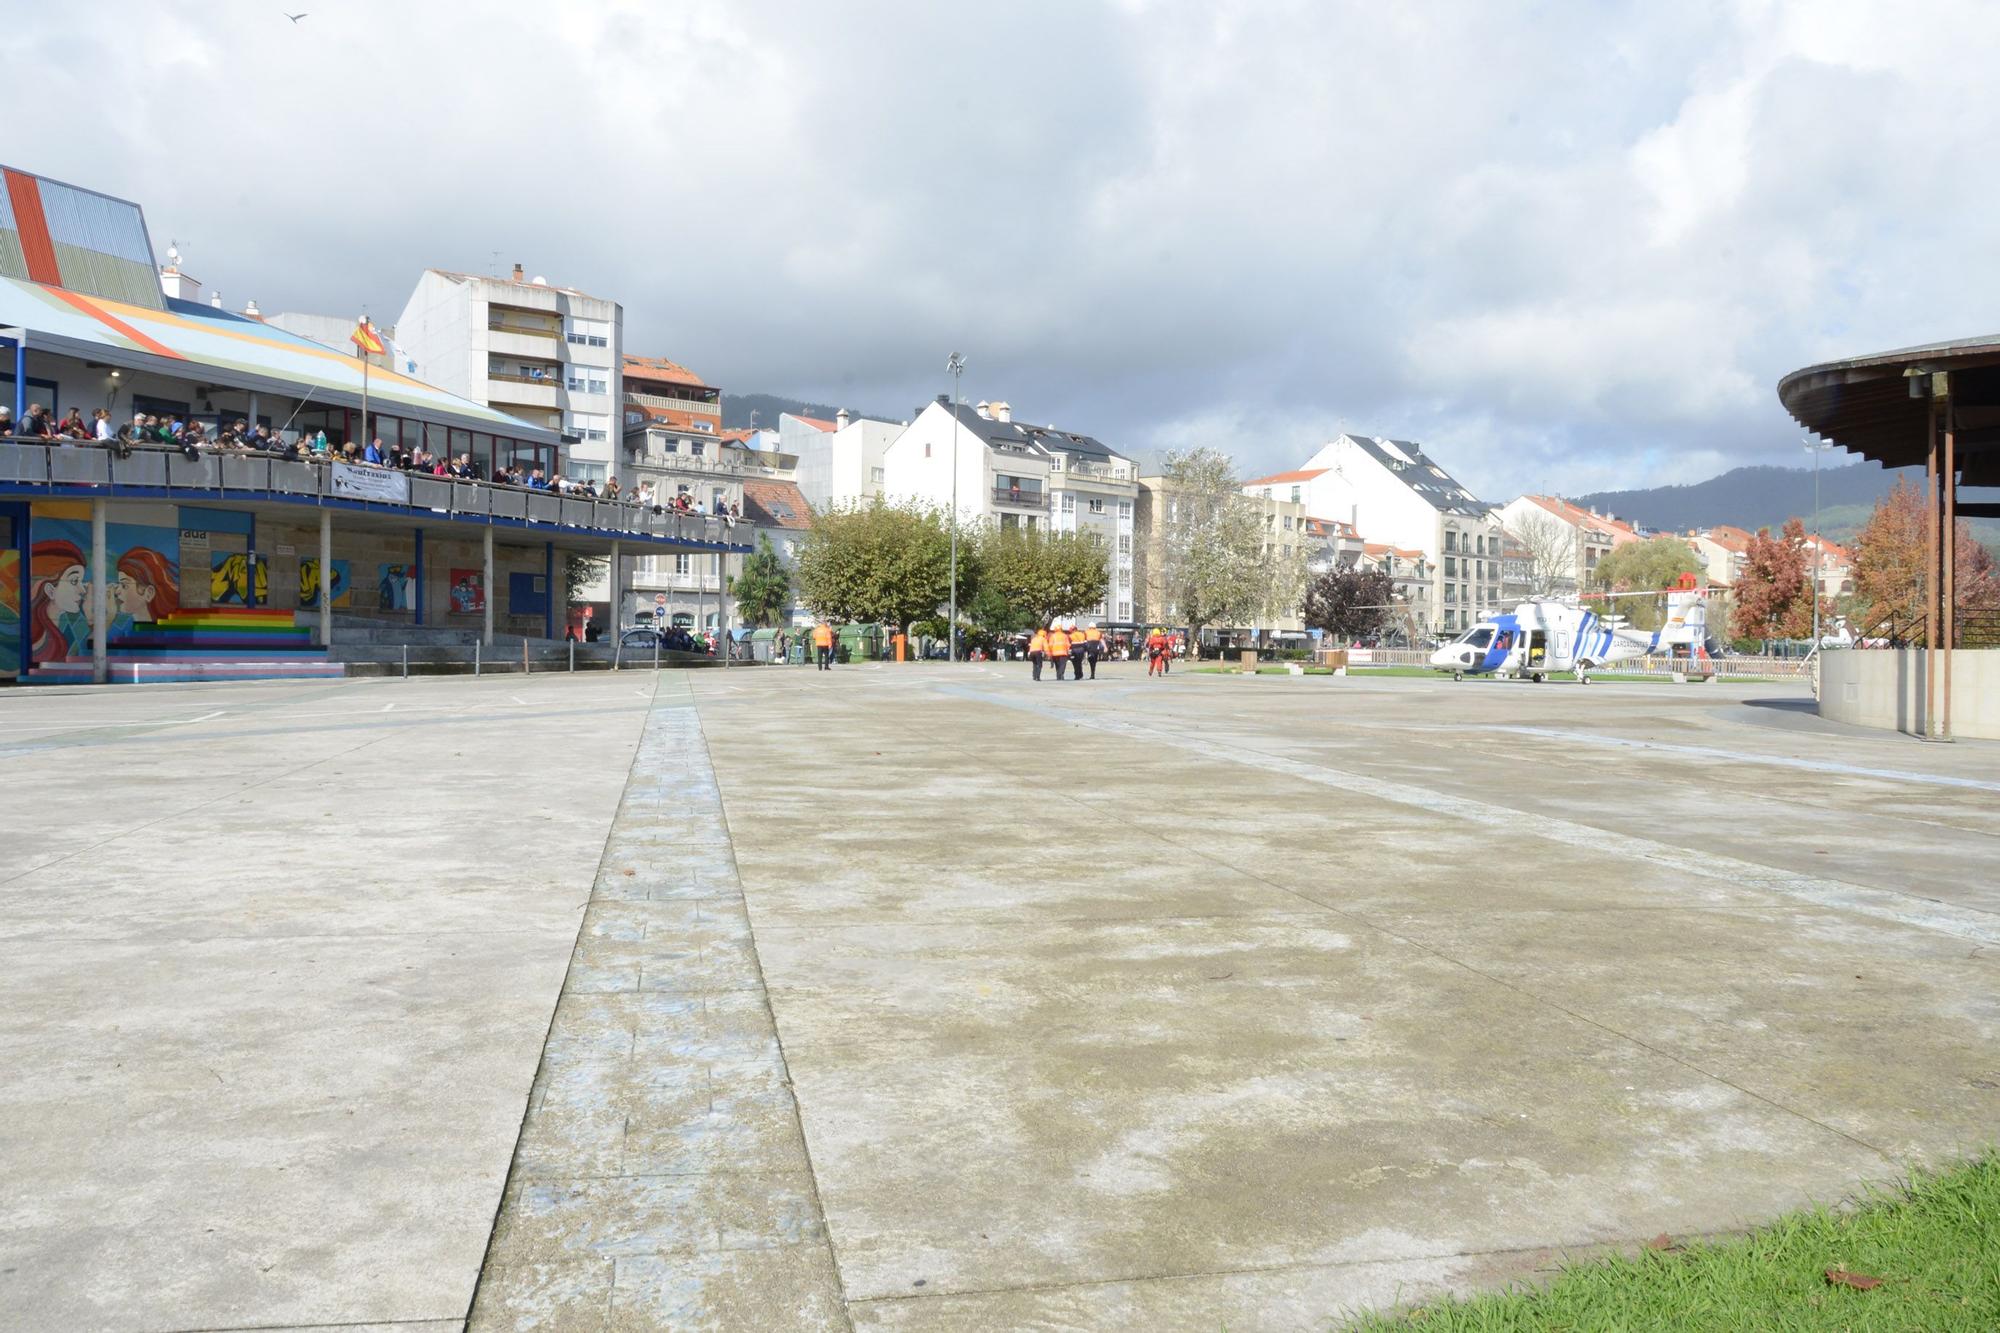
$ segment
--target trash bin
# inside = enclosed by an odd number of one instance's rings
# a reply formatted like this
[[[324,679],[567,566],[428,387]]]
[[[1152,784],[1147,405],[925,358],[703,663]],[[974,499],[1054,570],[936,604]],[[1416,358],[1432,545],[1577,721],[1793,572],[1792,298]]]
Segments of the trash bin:
[[[1247,674],[1255,672],[1258,662],[1258,653],[1256,649],[1240,649],[1240,658],[1241,670]]]

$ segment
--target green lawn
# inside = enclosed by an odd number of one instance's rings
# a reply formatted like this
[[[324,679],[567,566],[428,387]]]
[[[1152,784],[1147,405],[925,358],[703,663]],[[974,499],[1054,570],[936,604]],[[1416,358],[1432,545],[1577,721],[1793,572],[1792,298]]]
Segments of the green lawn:
[[[1772,1330],[1778,1333],[1957,1333],[1989,1333],[2000,1328],[2000,1158],[1992,1157],[1942,1173],[1916,1177],[1906,1192],[1872,1193],[1851,1210],[1816,1208],[1788,1215],[1747,1236],[1588,1261],[1566,1268],[1547,1285],[1436,1303],[1399,1313],[1366,1316],[1347,1326],[1356,1333],[1624,1333],[1629,1330]]]

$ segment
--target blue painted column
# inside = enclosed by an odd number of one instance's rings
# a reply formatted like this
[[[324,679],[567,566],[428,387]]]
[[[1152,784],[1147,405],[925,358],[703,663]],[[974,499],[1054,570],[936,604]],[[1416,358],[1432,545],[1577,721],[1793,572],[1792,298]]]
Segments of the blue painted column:
[[[27,502],[0,506],[12,518],[13,546],[17,556],[20,585],[16,592],[21,611],[18,660],[15,665],[20,679],[27,678],[31,667],[32,638],[27,614],[30,603],[29,595],[31,575],[30,559],[31,543],[31,508]]]
[[[545,638],[554,639],[555,612],[554,581],[554,565],[555,561],[553,543],[545,541]],[[493,595],[493,590],[488,589],[489,597]]]
[[[413,574],[413,623],[418,626],[423,626],[425,601],[424,584],[425,571],[424,562],[424,531],[422,527],[415,528]]]

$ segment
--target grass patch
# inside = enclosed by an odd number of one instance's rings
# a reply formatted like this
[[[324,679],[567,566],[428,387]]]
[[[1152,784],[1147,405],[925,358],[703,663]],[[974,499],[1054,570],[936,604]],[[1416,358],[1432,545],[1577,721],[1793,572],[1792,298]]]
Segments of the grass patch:
[[[1360,1333],[1609,1333],[1633,1330],[1770,1330],[1780,1333],[1987,1333],[2000,1328],[2000,1156],[1939,1173],[1915,1175],[1903,1191],[1871,1191],[1852,1209],[1811,1208],[1785,1216],[1746,1237],[1597,1259],[1569,1266],[1547,1285],[1430,1304],[1408,1312],[1365,1316],[1347,1327]]]

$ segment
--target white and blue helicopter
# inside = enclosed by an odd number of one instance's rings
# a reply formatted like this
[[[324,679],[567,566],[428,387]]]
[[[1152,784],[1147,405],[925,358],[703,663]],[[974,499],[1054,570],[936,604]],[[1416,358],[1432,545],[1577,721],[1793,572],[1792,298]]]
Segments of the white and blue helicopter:
[[[1579,683],[1588,683],[1591,670],[1664,652],[1705,665],[1709,657],[1705,590],[1684,588],[1668,592],[1668,622],[1658,632],[1628,628],[1622,616],[1602,616],[1594,610],[1557,602],[1535,600],[1519,604],[1515,610],[1481,620],[1457,639],[1440,646],[1431,656],[1430,665],[1460,681],[1467,675],[1492,675],[1500,679],[1527,678],[1539,683],[1555,672],[1573,672]]]

